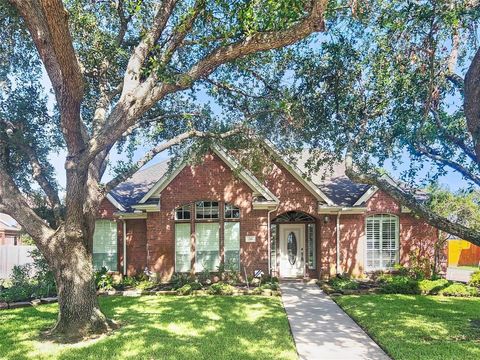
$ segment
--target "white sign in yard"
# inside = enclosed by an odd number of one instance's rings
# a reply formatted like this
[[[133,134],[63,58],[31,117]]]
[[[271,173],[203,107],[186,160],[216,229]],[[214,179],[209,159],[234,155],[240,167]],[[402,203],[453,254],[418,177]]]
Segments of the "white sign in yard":
[[[245,242],[255,242],[256,240],[256,236],[245,236]]]

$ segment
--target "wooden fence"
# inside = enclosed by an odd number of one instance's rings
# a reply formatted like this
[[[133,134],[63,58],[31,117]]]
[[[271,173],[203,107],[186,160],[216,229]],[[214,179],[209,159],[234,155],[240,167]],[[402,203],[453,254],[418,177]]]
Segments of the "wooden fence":
[[[30,256],[30,251],[34,250],[36,246],[26,246],[0,245],[0,279],[7,278],[10,276],[12,268],[16,265],[22,265],[32,263],[32,259]]]

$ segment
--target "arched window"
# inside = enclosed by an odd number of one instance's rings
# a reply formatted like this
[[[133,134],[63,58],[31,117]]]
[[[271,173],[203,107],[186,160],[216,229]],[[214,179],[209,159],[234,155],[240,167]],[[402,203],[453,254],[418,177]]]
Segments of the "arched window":
[[[315,219],[311,216],[303,212],[297,211],[290,211],[282,214],[278,216],[273,220],[272,219],[272,223],[282,223],[301,222],[315,222]]]
[[[366,269],[371,270],[388,269],[393,267],[398,262],[399,256],[399,224],[398,217],[390,214],[378,214],[369,216],[366,219]]]

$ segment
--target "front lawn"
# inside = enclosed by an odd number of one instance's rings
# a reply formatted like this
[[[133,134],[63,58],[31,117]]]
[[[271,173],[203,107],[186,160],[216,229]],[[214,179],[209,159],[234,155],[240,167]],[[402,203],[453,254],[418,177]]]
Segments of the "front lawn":
[[[365,295],[363,296],[341,296],[334,300],[352,317],[396,360],[437,359],[480,359],[480,298],[454,298],[435,296],[379,295]]]
[[[110,335],[81,344],[69,345],[62,345],[44,341],[39,336],[40,331],[52,326],[55,322],[57,305],[43,305],[37,307],[0,311],[0,358],[20,360],[25,359],[215,359],[297,359],[295,347],[290,333],[287,319],[279,298],[251,296],[226,297],[218,296],[185,297],[169,296],[145,296],[140,298],[118,297],[104,297],[100,299],[102,308],[108,316],[122,323],[122,327]]]

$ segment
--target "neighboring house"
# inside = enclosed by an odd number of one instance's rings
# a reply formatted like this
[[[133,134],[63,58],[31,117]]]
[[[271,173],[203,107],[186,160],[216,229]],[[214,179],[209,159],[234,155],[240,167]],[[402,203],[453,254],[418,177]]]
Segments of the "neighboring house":
[[[473,244],[467,241],[460,239],[456,237],[452,236],[453,237],[448,239],[448,266],[454,267],[461,266],[480,266],[480,247]]]
[[[407,264],[409,253],[414,250],[422,256],[433,257],[433,244],[438,238],[438,231],[410,213],[386,194],[373,187],[354,183],[345,176],[343,164],[339,164],[323,178],[323,171],[309,180],[304,174],[304,157],[295,165],[285,162],[268,143],[266,145],[273,162],[266,167],[264,176],[255,176],[247,170],[240,168],[235,158],[220,147],[213,146],[201,164],[193,165],[181,162],[169,168],[168,160],[140,171],[112,191],[103,202],[98,217],[93,243],[94,261],[96,268],[103,266],[130,275],[148,270],[158,274],[160,280],[168,281],[174,272],[200,272],[204,269],[215,271],[221,263],[233,264],[242,274],[253,275],[257,270],[284,278],[296,277],[318,278],[346,272],[357,276],[373,271],[392,268],[395,263]]]
[[[0,245],[20,245],[20,237],[21,227],[13,218],[6,214],[0,212]]]

